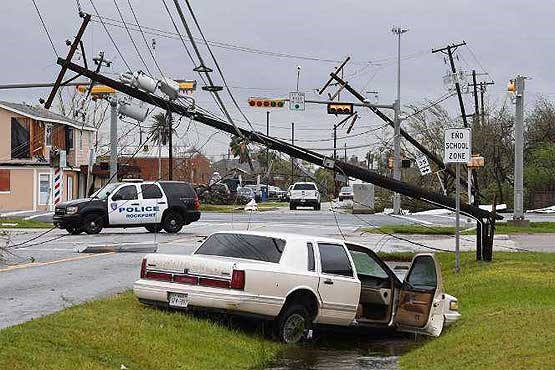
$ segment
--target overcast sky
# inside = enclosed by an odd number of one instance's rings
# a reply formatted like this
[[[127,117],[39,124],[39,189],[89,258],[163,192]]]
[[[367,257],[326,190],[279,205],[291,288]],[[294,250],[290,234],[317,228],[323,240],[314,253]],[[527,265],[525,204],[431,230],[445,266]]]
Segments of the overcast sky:
[[[532,77],[526,84],[529,102],[541,94],[552,98],[554,94],[552,25],[555,3],[544,1],[491,0],[487,1],[414,0],[364,1],[254,1],[193,0],[192,4],[207,39],[240,46],[313,59],[278,57],[213,47],[227,80],[244,111],[260,130],[265,131],[265,110],[249,108],[246,100],[250,96],[285,97],[295,89],[297,66],[301,66],[300,90],[305,92],[308,98],[316,98],[314,91],[326,81],[337,60],[351,55],[353,62],[346,67],[346,79],[361,91],[378,91],[379,103],[392,104],[396,90],[396,38],[391,32],[393,24],[411,29],[402,37],[402,105],[417,104],[426,99],[436,99],[445,93],[442,78],[446,71],[443,56],[431,53],[432,49],[465,40],[469,46],[458,48],[457,67],[490,74],[481,78],[497,82],[489,91],[489,98],[499,104],[506,100],[506,82],[519,73]],[[0,28],[2,51],[0,83],[46,82],[53,81],[59,69],[55,63],[56,57],[43,30],[31,0],[5,2],[0,18]],[[290,122],[295,122],[297,143],[310,148],[331,148],[332,142],[311,142],[320,139],[330,139],[332,126],[338,119],[325,113],[325,105],[308,106],[306,112],[290,112],[286,109],[274,109],[271,114],[271,135],[290,138]],[[64,56],[68,51],[63,41],[74,36],[80,24],[75,0],[36,0],[52,36],[58,53]],[[192,64],[178,40],[146,34],[148,42],[154,36],[157,41],[157,58],[164,74],[175,78],[196,79]],[[100,24],[92,22],[84,39],[89,59],[101,49],[115,62],[109,73],[121,73],[127,69]],[[142,1],[130,0],[141,25],[174,32],[161,0]],[[132,46],[125,30],[108,26],[125,59],[134,70],[145,69]],[[0,90],[0,99],[34,104],[49,93],[47,89]],[[199,124],[185,132],[187,124],[181,124],[179,144],[201,146],[213,131]],[[202,150],[211,157],[227,152],[229,139],[225,134],[217,134]],[[381,121],[368,112],[359,110],[362,116],[351,134],[361,133],[382,125]],[[93,1],[101,15],[119,19],[113,0]],[[338,142],[352,147],[373,143],[375,131]],[[140,34],[133,31],[133,37],[151,71],[156,69]],[[216,108],[207,93],[194,94],[198,104],[215,112]],[[127,0],[116,0],[126,21],[134,22]],[[96,14],[89,0],[80,0],[85,12]],[[364,155],[368,148],[349,149],[349,154]],[[201,48],[210,67],[214,67],[205,48]],[[466,96],[467,110],[471,112],[471,96]],[[456,113],[455,99],[451,98],[451,110]],[[172,0],[166,0],[176,18]],[[240,114],[229,105],[234,118]],[[344,128],[337,136],[345,136]]]

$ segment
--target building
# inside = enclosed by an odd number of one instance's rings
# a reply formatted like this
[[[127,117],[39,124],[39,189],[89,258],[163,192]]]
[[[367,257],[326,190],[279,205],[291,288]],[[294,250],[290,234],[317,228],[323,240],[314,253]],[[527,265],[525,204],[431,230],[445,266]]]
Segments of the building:
[[[89,149],[94,141],[96,129],[92,127],[36,106],[0,101],[0,210],[52,210],[55,200],[64,201],[85,195],[86,175],[79,170],[81,165],[88,163]],[[57,188],[55,184],[55,172],[57,167],[53,160],[55,153],[60,153],[62,165],[66,157],[65,165],[61,170]]]

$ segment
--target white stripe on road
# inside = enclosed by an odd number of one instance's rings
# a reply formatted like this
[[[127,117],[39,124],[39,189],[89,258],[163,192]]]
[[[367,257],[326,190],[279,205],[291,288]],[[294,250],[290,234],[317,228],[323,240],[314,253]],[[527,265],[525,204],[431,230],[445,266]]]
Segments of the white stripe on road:
[[[45,216],[50,216],[54,214],[54,212],[44,212],[46,213],[41,213],[34,215],[22,218],[25,220],[30,220],[38,217]]]
[[[390,216],[397,218],[405,219],[407,220],[414,221],[414,222],[426,225],[434,225],[434,223],[411,217],[402,215],[398,215],[390,214]]]
[[[8,212],[0,214],[0,217],[7,217],[16,215],[26,213],[30,213],[35,211],[29,210],[24,210],[22,211],[18,211]]]

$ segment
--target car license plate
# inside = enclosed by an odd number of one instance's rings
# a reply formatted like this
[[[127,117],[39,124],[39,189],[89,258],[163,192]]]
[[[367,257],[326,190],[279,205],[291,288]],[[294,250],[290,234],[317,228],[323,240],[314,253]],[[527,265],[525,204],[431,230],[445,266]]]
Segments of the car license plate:
[[[189,301],[188,296],[187,294],[175,293],[169,293],[169,307],[187,308]]]

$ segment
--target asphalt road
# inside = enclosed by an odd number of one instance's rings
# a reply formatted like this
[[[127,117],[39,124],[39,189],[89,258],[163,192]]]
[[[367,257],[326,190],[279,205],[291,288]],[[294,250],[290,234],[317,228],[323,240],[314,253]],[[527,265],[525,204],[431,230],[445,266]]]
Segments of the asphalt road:
[[[361,233],[358,229],[362,226],[378,226],[388,224],[422,224],[432,227],[436,225],[454,225],[453,215],[421,215],[395,216],[379,214],[371,215],[353,215],[345,213],[333,213],[328,206],[319,211],[305,210],[290,211],[284,210],[246,214],[203,213],[200,221],[187,226],[178,234],[157,233],[152,235],[142,228],[122,229],[106,229],[97,235],[69,235],[65,231],[56,229],[43,236],[44,230],[10,231],[6,237],[10,245],[24,244],[8,250],[7,263],[0,265],[0,329],[39,317],[94,298],[106,296],[129,289],[138,277],[141,259],[144,253],[107,253],[95,254],[79,253],[75,251],[91,245],[117,245],[135,243],[157,244],[160,253],[188,254],[210,233],[221,230],[252,230],[302,233],[328,237],[345,238],[372,246],[374,250],[389,251],[427,251],[427,247],[453,250],[455,241],[452,236],[416,236],[398,238],[387,235]],[[500,236],[495,245],[496,250],[509,250],[527,243],[526,237],[518,240]],[[555,251],[551,238],[537,236],[534,240],[537,250]],[[461,248],[471,250],[475,244],[473,237],[463,236]],[[549,219],[555,221],[555,216]]]

